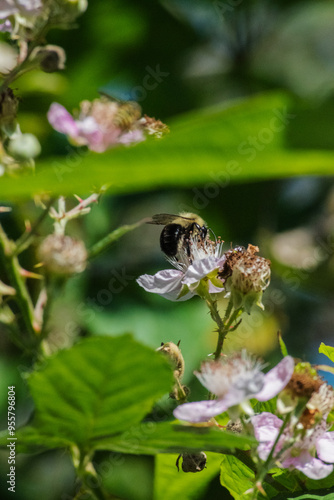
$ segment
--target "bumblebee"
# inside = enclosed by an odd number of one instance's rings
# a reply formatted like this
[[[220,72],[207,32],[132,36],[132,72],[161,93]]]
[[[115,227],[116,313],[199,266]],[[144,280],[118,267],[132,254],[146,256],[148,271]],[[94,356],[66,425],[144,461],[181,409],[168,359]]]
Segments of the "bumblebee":
[[[179,260],[178,258],[180,251],[185,250],[187,256],[190,260],[191,254],[191,250],[190,237],[198,236],[199,241],[205,241],[208,235],[208,228],[202,218],[195,214],[183,212],[178,215],[166,214],[157,214],[147,223],[159,225],[165,225],[160,236],[160,247],[167,257]]]
[[[131,128],[136,121],[140,119],[141,115],[141,107],[137,102],[133,101],[129,101],[127,102],[123,102],[119,103],[118,111],[114,119],[115,126],[119,127],[125,130],[131,129]]]
[[[123,130],[130,130],[134,123],[140,119],[142,110],[140,105],[135,101],[125,100],[112,96],[105,92],[100,91],[99,93],[108,101],[116,103],[118,108],[116,114],[113,119],[114,126],[121,128]]]

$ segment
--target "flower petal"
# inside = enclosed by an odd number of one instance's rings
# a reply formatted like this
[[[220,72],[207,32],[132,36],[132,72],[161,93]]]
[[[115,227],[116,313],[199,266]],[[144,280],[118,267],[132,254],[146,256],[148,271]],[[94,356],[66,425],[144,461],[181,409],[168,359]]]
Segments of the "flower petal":
[[[334,463],[334,432],[326,432],[323,436],[318,439],[316,443],[316,447],[317,453],[320,459],[326,462],[333,463]]]
[[[145,137],[142,130],[132,130],[122,134],[119,138],[118,143],[129,145],[133,143],[137,143],[141,142],[145,140]]]
[[[322,461],[316,458],[312,457],[308,451],[304,450],[298,457],[291,457],[285,460],[281,465],[285,468],[293,467],[299,470],[304,474],[311,479],[319,480],[324,478],[328,476],[333,470],[333,465],[324,464]]]
[[[173,413],[176,418],[190,422],[195,423],[204,422],[217,415],[225,411],[226,407],[225,403],[222,403],[221,400],[206,400],[198,402],[188,403],[179,406],[175,409]]]
[[[264,385],[261,391],[254,396],[260,401],[266,401],[276,396],[287,384],[291,378],[294,370],[294,359],[290,356],[286,356],[271,370],[265,375],[264,380]]]
[[[206,276],[215,269],[219,267],[219,263],[221,259],[214,256],[210,256],[203,259],[195,260],[188,268],[185,273],[183,281],[184,284],[191,285],[199,281]]]
[[[193,296],[190,292],[178,299],[178,295],[180,294],[182,287],[181,281],[183,276],[183,272],[178,270],[170,269],[166,270],[160,271],[154,275],[142,275],[137,279],[137,283],[147,291],[152,293],[156,293],[171,301],[180,301],[187,300]]]
[[[262,460],[266,460],[269,454],[283,422],[276,416],[268,412],[264,412],[260,414],[254,416],[250,419],[254,428],[254,433],[256,438],[260,443],[257,450],[259,456]],[[280,447],[278,444],[277,451],[279,451]]]
[[[47,114],[48,121],[55,130],[61,133],[68,135],[73,138],[77,138],[79,131],[76,121],[73,118],[63,106],[58,103],[52,103],[49,110]]]

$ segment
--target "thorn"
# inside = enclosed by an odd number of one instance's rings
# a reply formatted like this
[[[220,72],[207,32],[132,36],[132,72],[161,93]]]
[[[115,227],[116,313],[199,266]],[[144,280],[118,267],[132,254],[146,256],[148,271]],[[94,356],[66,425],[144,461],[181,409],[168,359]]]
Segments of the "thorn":
[[[24,225],[25,223],[25,231],[28,233],[32,232],[31,231],[31,222],[29,220],[25,220]]]
[[[39,279],[39,280],[43,279],[43,276],[26,270],[22,268],[20,268],[19,272],[21,276],[23,276],[25,278]]]

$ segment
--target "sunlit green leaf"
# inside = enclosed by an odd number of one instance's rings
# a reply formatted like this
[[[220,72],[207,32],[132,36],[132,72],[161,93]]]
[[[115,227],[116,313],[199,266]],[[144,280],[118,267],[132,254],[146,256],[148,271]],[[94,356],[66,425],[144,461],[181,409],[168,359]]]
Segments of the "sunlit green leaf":
[[[325,344],[322,342],[319,347],[319,353],[321,353],[328,357],[333,363],[334,361],[334,347],[329,346]]]
[[[106,437],[102,440],[95,440],[94,445],[94,449],[108,449],[125,453],[145,454],[172,453],[206,451],[222,452],[237,448],[244,448],[257,442],[254,438],[231,433],[217,428],[185,425],[176,424],[172,422],[156,423],[151,420],[136,426],[129,427],[127,431],[118,436],[114,436],[110,438]],[[163,416],[157,414],[157,419],[163,419]]]
[[[134,341],[131,336],[127,335],[115,338],[99,337],[85,339],[70,349],[62,351],[46,361],[43,367],[29,376],[28,383],[35,405],[35,414],[30,428],[20,430],[17,434],[18,442],[23,446],[31,444],[36,446],[57,447],[73,443],[81,448],[90,449],[94,447],[93,442],[97,442],[101,445],[104,436],[111,437],[137,425],[150,410],[154,401],[170,390],[173,378],[169,364],[161,355]]]
[[[298,142],[298,148],[288,141],[289,127],[299,112],[290,112],[290,99],[287,95],[274,93],[261,95],[231,104],[198,111],[180,117],[170,123],[171,133],[161,140],[150,140],[129,148],[117,148],[103,154],[86,153],[79,149],[74,148],[67,156],[46,159],[37,161],[35,178],[1,179],[0,194],[3,199],[30,195],[43,191],[65,194],[82,193],[108,184],[110,193],[126,193],[159,188],[163,186],[176,186],[181,187],[209,183],[215,187],[217,193],[227,185],[234,182],[265,179],[296,175],[328,175],[334,172],[334,151],[314,146],[311,151],[305,139],[303,150]],[[303,135],[303,130],[299,127],[299,134]]]
[[[204,493],[212,479],[219,474],[220,466],[222,459],[222,455],[213,453],[206,453],[207,457],[207,467],[198,473],[187,473],[183,472],[180,463],[180,469],[178,472],[176,465],[177,454],[163,454],[157,455],[155,464],[155,477],[154,500],[174,500],[180,497],[190,500],[196,500]]]
[[[223,458],[221,465],[221,472],[220,476],[221,484],[228,489],[232,497],[236,500],[247,500],[252,498],[252,494],[246,493],[247,492],[255,487],[255,473],[242,462],[233,456],[225,455]],[[266,484],[262,484],[263,487],[270,498],[278,492],[274,488]],[[259,493],[258,494],[257,499],[266,498]]]

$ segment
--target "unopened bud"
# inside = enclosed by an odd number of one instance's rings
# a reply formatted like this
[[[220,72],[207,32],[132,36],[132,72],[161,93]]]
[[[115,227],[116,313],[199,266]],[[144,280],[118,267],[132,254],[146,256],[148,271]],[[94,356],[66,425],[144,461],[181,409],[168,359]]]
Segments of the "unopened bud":
[[[15,135],[15,137],[10,140],[8,147],[8,151],[15,159],[23,161],[28,160],[37,156],[41,153],[41,147],[39,142],[37,138],[33,134],[29,133],[25,133],[23,134]]]
[[[63,70],[65,67],[66,56],[65,51],[61,47],[54,45],[47,45],[44,47],[37,47],[32,55],[33,58],[39,61],[40,67],[44,72],[51,73],[59,70]]]
[[[40,259],[44,264],[47,271],[54,274],[63,275],[69,275],[82,272],[86,268],[87,256],[87,251],[82,241],[78,241],[68,236],[52,234],[45,239],[40,246],[38,254]]]
[[[194,473],[202,471],[206,467],[207,457],[203,451],[198,453],[194,453],[192,454],[188,453],[184,453],[178,456],[176,463],[177,467],[179,471],[179,461],[182,456],[182,460],[183,458],[182,464],[182,468],[183,472],[192,472]]]
[[[0,94],[0,125],[3,127],[11,127],[13,123],[15,123],[16,116],[18,105],[18,100],[15,96],[13,92],[9,87]]]

